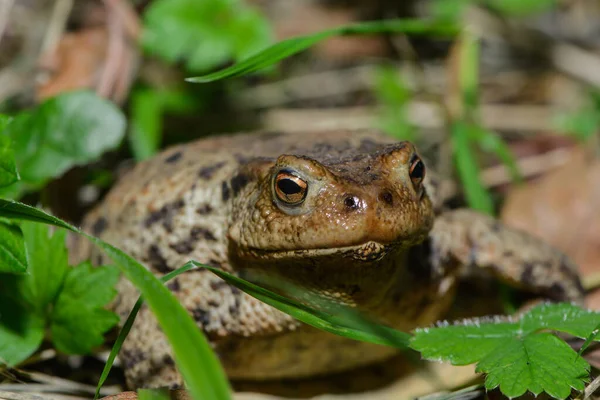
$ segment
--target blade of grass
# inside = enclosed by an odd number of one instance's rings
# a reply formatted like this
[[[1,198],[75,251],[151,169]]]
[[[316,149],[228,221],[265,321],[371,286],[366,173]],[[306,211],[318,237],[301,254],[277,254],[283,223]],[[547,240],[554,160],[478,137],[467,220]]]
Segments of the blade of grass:
[[[469,129],[478,129],[462,120],[458,120],[453,122],[451,126],[451,135],[454,148],[454,155],[457,171],[463,185],[468,203],[472,208],[491,215],[493,214],[493,202],[490,195],[481,182],[479,174],[480,169],[469,139]]]
[[[457,170],[460,179],[463,184],[467,201],[470,207],[488,214],[493,214],[493,202],[491,196],[484,186],[479,177],[480,169],[471,143],[479,130],[478,101],[478,80],[479,46],[476,36],[465,29],[458,43],[459,48],[458,59],[459,63],[458,80],[458,88],[461,100],[460,115],[456,115],[456,120],[451,123],[451,138],[454,149],[454,157]]]
[[[457,27],[454,23],[409,19],[392,19],[394,20],[373,21],[344,26],[319,32],[309,35],[291,38],[275,44],[242,61],[222,70],[201,76],[187,78],[187,82],[203,83],[240,76],[271,66],[282,60],[305,50],[319,42],[335,35],[356,35],[388,33],[400,33],[433,36],[451,36],[457,33]]]
[[[140,296],[134,305],[120,331],[108,357],[98,382],[94,399],[95,400],[100,396],[100,391],[111,371],[114,361],[120,350],[124,341],[129,333],[137,315],[143,303],[142,297]],[[191,263],[188,262],[183,266],[161,277],[159,281],[166,283],[173,278],[196,267]]]
[[[204,336],[200,331],[191,317],[167,288],[149,271],[130,256],[113,246],[83,232],[71,225],[36,208],[17,202],[0,199],[0,217],[15,219],[22,219],[54,225],[84,235],[103,250],[123,272],[126,276],[141,292],[158,321],[169,341],[173,350],[175,361],[194,399],[198,400],[217,399],[230,399],[231,391],[223,369]]]
[[[509,172],[513,181],[514,182],[519,183],[523,182],[523,178],[513,153],[506,143],[494,132],[481,127],[478,129],[473,129],[474,139],[484,151],[494,153],[501,161],[505,165]]]
[[[600,324],[598,324],[587,338],[576,355],[581,356],[585,350],[589,347],[592,342],[596,340],[596,339],[600,333]]]
[[[356,340],[389,346],[402,349],[408,348],[411,335],[371,321],[349,308],[329,302],[324,299],[322,301],[335,315],[314,309],[289,298],[280,295],[219,269],[192,261],[195,266],[206,268],[230,284],[263,302],[307,324],[334,334]]]

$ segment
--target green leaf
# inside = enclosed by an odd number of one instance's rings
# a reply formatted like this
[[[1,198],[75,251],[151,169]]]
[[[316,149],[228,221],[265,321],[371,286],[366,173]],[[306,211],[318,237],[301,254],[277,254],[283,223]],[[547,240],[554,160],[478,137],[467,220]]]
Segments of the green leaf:
[[[589,374],[589,365],[563,341],[548,331],[559,331],[573,334],[580,337],[587,337],[592,330],[596,329],[600,320],[600,313],[584,310],[572,304],[563,303],[559,304],[541,304],[531,309],[518,321],[494,319],[469,320],[465,324],[447,325],[436,328],[418,329],[411,341],[411,348],[421,352],[423,357],[427,359],[448,361],[456,365],[463,365],[477,362],[477,371],[487,373],[485,385],[489,390],[499,386],[503,394],[510,397],[517,397],[529,390],[536,395],[545,392],[556,398],[565,398],[570,394],[571,389],[582,390]]]
[[[25,242],[29,270],[27,275],[14,277],[11,293],[17,293],[21,300],[27,302],[38,315],[45,316],[54,302],[61,288],[68,266],[68,255],[65,243],[66,232],[61,230],[55,230],[53,234],[49,235],[49,230],[47,226],[24,221],[21,225]]]
[[[156,0],[150,5],[144,14],[144,30],[142,41],[145,50],[166,60],[173,63],[184,60],[189,71],[206,71],[230,60],[247,56],[267,46],[271,40],[271,33],[266,19],[239,0]]]
[[[521,320],[521,329],[525,332],[532,332],[544,329],[563,332],[581,338],[586,338],[600,323],[600,314],[589,310],[585,310],[573,304],[566,303],[554,304],[545,303],[536,306],[527,312]]]
[[[583,390],[589,375],[589,366],[585,360],[577,356],[576,352],[566,343],[554,335],[547,333],[528,335],[523,338],[517,337],[503,341],[496,351],[491,352],[478,363],[476,371],[487,373],[485,385],[488,390],[493,389],[499,386],[502,393],[511,398],[520,396],[529,390],[535,395],[545,392],[554,398],[563,399],[569,396],[572,389]]]
[[[458,28],[454,24],[443,22],[404,19],[389,19],[391,20],[373,21],[344,26],[308,35],[291,38],[275,44],[232,66],[213,73],[201,76],[189,78],[186,81],[202,83],[245,75],[273,65],[282,60],[305,50],[319,42],[330,37],[338,35],[375,34],[384,33],[400,33],[430,36],[447,36],[456,34]]]
[[[29,183],[39,183],[58,176],[73,166],[84,164],[97,159],[105,151],[116,148],[122,140],[125,129],[125,118],[119,109],[113,104],[89,92],[71,92],[47,100],[35,109],[18,114],[6,128],[5,133],[11,138],[17,165],[22,179]]]
[[[8,186],[20,180],[20,177],[16,168],[14,153],[12,147],[10,138],[3,133],[11,120],[8,116],[0,114],[0,187]]]
[[[317,310],[292,299],[284,297],[266,289],[221,270],[207,265],[191,262],[195,265],[209,270],[227,282],[263,302],[307,324],[334,334],[356,340],[402,348],[407,348],[410,335],[383,325],[370,321],[349,308],[334,304],[324,299],[312,299],[319,305],[329,309],[330,313]],[[292,287],[286,283],[286,291],[293,291]]]
[[[0,221],[0,272],[17,273],[25,273],[28,265],[22,231],[18,226]]]
[[[488,323],[476,320],[463,324],[449,325],[432,328],[420,328],[415,331],[415,336],[411,339],[410,347],[420,352],[425,359],[449,361],[452,365],[468,365],[476,362],[500,346],[503,340],[509,340],[514,336],[518,326],[516,323]]]
[[[13,299],[2,293],[0,296],[0,366],[5,365],[9,367],[13,367],[25,360],[38,349],[41,344],[44,337],[44,319],[34,313],[30,312],[21,301]]]
[[[94,267],[88,262],[69,269],[51,316],[51,331],[53,343],[58,350],[70,354],[86,354],[104,342],[103,334],[118,323],[119,317],[104,308],[116,294],[115,286],[119,277],[119,270],[110,266]]]

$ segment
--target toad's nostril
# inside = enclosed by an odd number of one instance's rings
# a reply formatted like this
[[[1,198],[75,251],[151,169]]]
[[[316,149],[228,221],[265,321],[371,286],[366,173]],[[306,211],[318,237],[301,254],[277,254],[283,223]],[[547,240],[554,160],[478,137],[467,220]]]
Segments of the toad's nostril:
[[[359,207],[359,199],[355,196],[349,196],[344,199],[344,205],[349,209],[355,210],[356,209]]]
[[[387,191],[382,191],[379,196],[379,200],[382,201],[391,206],[393,206],[393,196],[391,192]]]

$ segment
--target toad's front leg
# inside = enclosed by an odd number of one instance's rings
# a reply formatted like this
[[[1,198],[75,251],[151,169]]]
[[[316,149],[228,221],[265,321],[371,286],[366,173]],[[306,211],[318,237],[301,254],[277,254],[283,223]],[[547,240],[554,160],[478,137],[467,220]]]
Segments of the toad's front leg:
[[[437,218],[430,234],[430,261],[434,267],[442,269],[451,266],[461,268],[463,272],[468,272],[470,268],[481,268],[512,286],[541,295],[554,301],[570,301],[583,304],[584,291],[579,278],[576,265],[564,254],[550,245],[522,231],[508,227],[490,217],[471,210],[460,209],[444,213]]]

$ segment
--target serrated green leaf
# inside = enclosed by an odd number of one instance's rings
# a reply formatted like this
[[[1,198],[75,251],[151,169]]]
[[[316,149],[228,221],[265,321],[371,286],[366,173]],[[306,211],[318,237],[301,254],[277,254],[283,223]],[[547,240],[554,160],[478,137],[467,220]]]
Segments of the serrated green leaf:
[[[536,395],[545,392],[554,398],[563,399],[569,396],[572,389],[583,390],[589,375],[589,366],[585,360],[576,356],[576,352],[562,340],[549,333],[540,333],[504,340],[498,350],[491,352],[478,363],[475,371],[487,373],[485,385],[488,390],[499,387],[502,393],[511,398],[520,396],[529,391]]]
[[[113,246],[83,232],[71,225],[38,209],[18,202],[0,199],[0,217],[33,221],[58,226],[83,235],[102,249],[115,263],[127,277],[141,292],[165,333],[174,353],[176,363],[193,397],[198,400],[225,399],[231,398],[228,381],[220,364],[202,333],[200,332],[192,318],[176,299],[152,273],[130,256]]]
[[[536,306],[527,312],[521,320],[521,329],[527,333],[545,329],[563,332],[581,338],[586,338],[600,323],[600,313],[583,309],[573,304],[567,303],[553,304],[545,303]]]
[[[18,226],[0,221],[0,272],[5,273],[12,273],[21,274],[26,272],[28,264],[27,259],[22,231]]]
[[[118,316],[104,308],[116,294],[114,287],[118,280],[119,270],[114,267],[104,266],[95,268],[87,261],[74,268],[69,269],[51,315],[51,323],[50,327],[53,343],[58,350],[70,354],[88,354],[93,348],[102,344],[104,340],[103,334],[119,322]]]
[[[38,349],[44,337],[44,319],[40,316],[33,313],[20,301],[11,298],[2,293],[0,296],[0,366],[5,365],[9,367],[13,367],[25,360]]]
[[[11,139],[17,165],[22,179],[29,183],[39,183],[60,175],[73,166],[88,163],[98,158],[102,153],[119,145],[124,135],[125,127],[125,119],[122,113],[114,104],[89,92],[70,92],[47,100],[35,109],[17,115],[4,131]]]
[[[68,255],[65,243],[66,232],[61,230],[55,230],[51,235],[47,226],[29,222],[22,222],[21,227],[25,241],[29,270],[27,275],[15,277],[15,287],[23,300],[27,302],[40,315],[46,315],[49,306],[55,301],[65,277],[68,265]]]
[[[333,36],[340,35],[357,35],[387,33],[400,33],[433,36],[445,36],[454,35],[458,31],[456,25],[445,22],[403,19],[389,19],[391,20],[372,21],[349,25],[315,33],[310,35],[295,37],[277,43],[228,68],[210,74],[185,79],[190,82],[203,83],[245,75],[265,68],[275,64],[280,61],[307,49],[319,42]]]
[[[271,33],[266,19],[242,2],[237,0],[207,0],[203,1],[187,0],[160,0],[152,2],[144,14],[145,29],[141,40],[145,50],[170,62],[185,61],[189,71],[205,71],[233,59],[239,59],[255,52],[269,44],[271,40]]]
[[[518,324],[510,322],[504,322],[492,323],[474,320],[464,324],[449,325],[432,328],[423,328],[417,329],[410,343],[410,347],[420,352],[425,359],[432,360],[441,360],[448,361],[454,365],[468,365],[478,361],[491,352],[500,347],[503,341],[509,340],[516,335]]]

